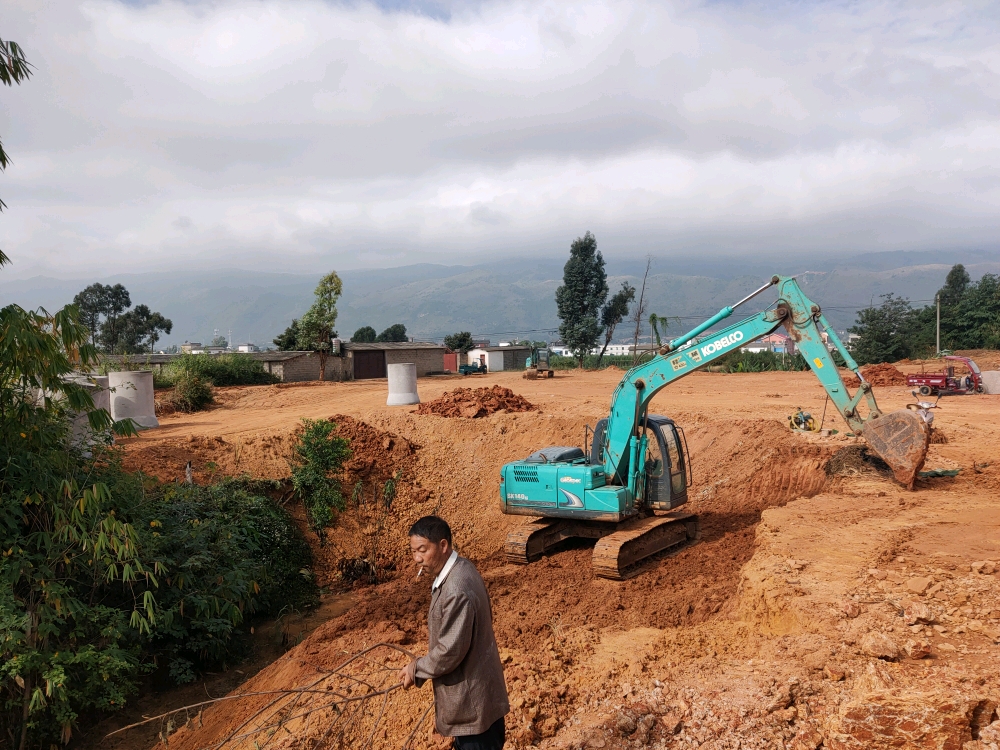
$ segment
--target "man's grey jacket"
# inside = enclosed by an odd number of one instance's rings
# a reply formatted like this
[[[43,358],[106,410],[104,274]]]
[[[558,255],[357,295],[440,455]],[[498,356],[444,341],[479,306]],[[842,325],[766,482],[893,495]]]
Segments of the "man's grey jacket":
[[[417,687],[430,678],[433,682],[437,732],[444,736],[465,736],[483,733],[497,720],[509,713],[509,704],[500,657],[493,630],[490,602],[484,582],[473,564],[460,556],[439,587],[433,592],[428,617],[429,653],[416,661],[414,675]]]

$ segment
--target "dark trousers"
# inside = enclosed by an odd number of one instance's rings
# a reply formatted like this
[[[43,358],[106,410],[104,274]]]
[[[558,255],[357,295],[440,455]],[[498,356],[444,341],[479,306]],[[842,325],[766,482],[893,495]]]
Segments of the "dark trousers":
[[[458,750],[502,750],[505,743],[505,725],[504,716],[496,721],[484,732],[480,734],[453,737],[453,749]]]

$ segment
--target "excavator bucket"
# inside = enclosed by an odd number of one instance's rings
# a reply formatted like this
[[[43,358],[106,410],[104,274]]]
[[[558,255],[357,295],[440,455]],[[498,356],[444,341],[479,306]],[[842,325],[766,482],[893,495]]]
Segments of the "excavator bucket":
[[[912,490],[916,477],[924,465],[930,441],[930,430],[925,421],[914,411],[899,410],[867,421],[864,426],[863,436],[869,445],[891,468],[897,481]]]

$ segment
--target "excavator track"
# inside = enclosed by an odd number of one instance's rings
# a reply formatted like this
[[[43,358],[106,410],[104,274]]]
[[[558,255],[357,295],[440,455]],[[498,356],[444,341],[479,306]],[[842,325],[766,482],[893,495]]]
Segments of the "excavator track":
[[[595,574],[600,577],[616,580],[623,580],[638,573],[643,562],[651,556],[668,549],[686,544],[698,538],[698,520],[696,515],[676,512],[662,516],[654,516],[633,520],[620,525],[620,530],[602,537],[595,546],[592,565]]]
[[[526,564],[536,561],[545,553],[568,539],[580,537],[598,539],[602,536],[615,532],[616,524],[597,524],[579,521],[556,519],[540,519],[519,527],[510,532],[505,540],[504,552],[508,562],[515,564]]]

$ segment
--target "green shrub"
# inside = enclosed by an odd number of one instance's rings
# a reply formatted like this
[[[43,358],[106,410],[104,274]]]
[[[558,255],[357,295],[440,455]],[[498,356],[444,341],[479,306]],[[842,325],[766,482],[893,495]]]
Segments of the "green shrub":
[[[314,602],[317,590],[308,573],[310,551],[288,515],[262,494],[263,485],[232,481],[206,488],[168,484],[121,470],[117,450],[90,445],[86,454],[74,448],[71,425],[82,413],[99,436],[111,429],[128,434],[127,424],[111,425],[106,411],[96,411],[86,389],[64,378],[75,369],[66,352],[75,352],[81,367],[96,367],[96,354],[72,307],[52,315],[28,312],[12,305],[0,310],[0,520],[0,723],[5,744],[22,749],[68,742],[82,719],[120,708],[137,690],[140,677],[160,664],[179,681],[191,678],[196,671],[231,659],[240,652],[248,617]],[[48,394],[40,404],[34,398],[38,391]]]
[[[256,385],[276,383],[279,379],[267,372],[262,362],[255,360],[250,354],[233,353],[217,355],[202,354],[198,355],[184,354],[170,362],[164,369],[162,381],[174,383],[181,373],[194,374],[218,387],[242,385]]]
[[[170,400],[178,410],[188,412],[198,411],[203,409],[214,400],[213,395],[212,383],[196,373],[182,370],[174,380],[173,390],[170,396]]]
[[[331,435],[336,425],[328,420],[315,420],[303,419],[304,428],[295,447],[295,452],[292,464],[292,482],[307,511],[310,526],[320,538],[324,539],[324,529],[331,525],[337,511],[343,511],[346,505],[337,476],[342,470],[344,462],[351,456],[348,440]]]
[[[193,680],[198,671],[230,662],[243,652],[245,622],[253,615],[275,615],[285,606],[300,607],[316,604],[317,588],[308,569],[311,564],[311,551],[288,514],[260,491],[266,483],[229,479],[210,486],[163,484],[142,475],[124,473],[113,464],[104,474],[117,501],[117,513],[138,529],[138,545],[145,563],[164,571],[158,588],[153,591],[156,598],[156,625],[144,640],[144,650],[165,668],[177,683]]]
[[[92,399],[81,386],[64,380],[74,369],[67,352],[74,351],[81,367],[96,367],[96,353],[74,307],[50,315],[10,305],[0,310],[0,482],[0,727],[5,728],[4,741],[23,748],[43,742],[68,742],[79,713],[118,708],[135,689],[135,680],[142,669],[140,640],[150,634],[155,623],[155,599],[147,592],[158,584],[159,571],[143,562],[138,546],[138,532],[127,520],[116,515],[109,488],[87,470],[84,458],[72,447],[70,423],[79,414],[86,414],[89,424],[99,435],[111,427],[120,433],[128,429],[122,424],[112,426],[105,410],[95,411]],[[40,404],[34,400],[36,391],[48,394]]]
[[[317,589],[310,572],[311,552],[289,515],[251,483],[232,479],[209,487],[158,483],[155,479],[122,471],[115,450],[98,458],[63,465],[69,477],[64,485],[45,490],[44,481],[34,480],[36,491],[48,493],[55,533],[30,532],[8,513],[3,518],[1,544],[12,552],[0,561],[0,697],[4,713],[0,724],[19,728],[25,687],[33,696],[27,731],[31,746],[67,740],[83,714],[120,709],[137,688],[140,676],[158,666],[179,684],[191,680],[201,671],[233,662],[245,652],[246,629],[252,616],[277,614],[282,608],[311,606],[317,599]],[[42,453],[35,461],[21,463],[26,472],[40,478],[52,477],[53,456]],[[22,488],[26,477],[7,475],[5,497],[13,479]]]

